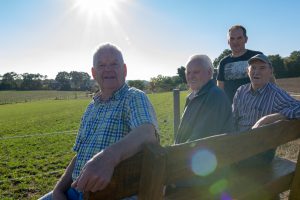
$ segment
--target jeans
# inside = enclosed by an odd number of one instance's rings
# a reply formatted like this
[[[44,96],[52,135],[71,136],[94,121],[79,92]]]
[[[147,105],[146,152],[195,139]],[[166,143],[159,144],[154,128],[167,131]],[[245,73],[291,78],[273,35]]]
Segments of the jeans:
[[[83,200],[83,193],[79,192],[73,188],[69,188],[66,194],[68,200]],[[47,194],[40,198],[38,199],[41,200],[52,200],[52,194],[53,192],[52,191],[48,193]]]

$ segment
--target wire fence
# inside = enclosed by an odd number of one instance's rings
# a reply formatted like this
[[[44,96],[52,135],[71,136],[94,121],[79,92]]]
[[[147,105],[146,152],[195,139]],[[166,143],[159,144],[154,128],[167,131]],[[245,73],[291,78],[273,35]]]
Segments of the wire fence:
[[[52,135],[59,134],[77,134],[77,130],[72,130],[68,131],[62,131],[58,132],[44,133],[39,133],[27,134],[23,134],[11,136],[0,137],[0,140],[2,140],[15,139],[20,138],[35,137],[39,137]],[[6,134],[4,135],[8,135],[10,134]]]

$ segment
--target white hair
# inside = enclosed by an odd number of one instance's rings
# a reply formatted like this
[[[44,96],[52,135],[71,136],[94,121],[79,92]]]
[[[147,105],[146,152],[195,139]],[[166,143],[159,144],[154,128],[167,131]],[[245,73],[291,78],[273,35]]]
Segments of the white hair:
[[[116,54],[118,58],[122,65],[123,63],[124,65],[124,61],[121,49],[115,45],[108,43],[104,44],[103,44],[99,46],[99,47],[94,54],[93,59],[93,66],[96,66],[97,62],[100,54],[104,52],[102,51],[112,51]]]
[[[211,70],[212,74],[212,75],[211,79],[213,76],[214,68],[211,60],[207,55],[203,55],[199,54],[201,55],[192,55],[189,59],[186,65],[186,67],[189,63],[194,62],[196,62],[203,67],[204,67],[209,70]]]

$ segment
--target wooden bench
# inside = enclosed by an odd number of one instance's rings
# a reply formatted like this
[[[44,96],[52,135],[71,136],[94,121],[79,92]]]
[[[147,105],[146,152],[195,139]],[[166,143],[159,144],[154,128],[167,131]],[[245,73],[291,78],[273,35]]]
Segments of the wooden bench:
[[[258,165],[248,166],[237,165],[236,163],[249,158],[264,151],[277,147],[288,142],[296,140],[300,137],[300,120],[294,120],[290,121],[283,121],[235,135],[220,135],[202,139],[192,142],[179,145],[164,147],[157,145],[146,145],[142,152],[123,162],[116,168],[111,182],[104,190],[94,193],[85,193],[83,198],[87,200],[104,199],[118,199],[138,193],[139,200],[182,199],[182,200],[193,199],[202,199],[206,200],[213,199],[252,199],[276,199],[279,193],[290,190],[289,199],[294,200],[300,200],[300,164],[281,158],[275,158],[272,162]],[[188,178],[195,178],[199,182],[196,186],[182,187],[174,187],[179,182]],[[165,190],[167,184],[169,189]],[[198,165],[191,165],[195,162]]]

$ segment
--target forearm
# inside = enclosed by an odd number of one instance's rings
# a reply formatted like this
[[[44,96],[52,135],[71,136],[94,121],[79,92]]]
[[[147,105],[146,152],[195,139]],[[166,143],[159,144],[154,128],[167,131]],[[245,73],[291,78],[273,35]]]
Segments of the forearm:
[[[276,121],[280,120],[287,119],[285,116],[279,113],[273,113],[275,114],[271,114],[263,117],[256,122],[252,128],[252,129],[255,128],[265,125],[276,122]]]
[[[122,161],[132,156],[138,152],[142,149],[143,144],[148,143],[157,143],[158,141],[156,138],[155,133],[155,129],[153,125],[151,124],[144,124],[134,129],[122,139],[118,142],[105,149],[103,153],[109,155],[113,159],[115,166]]]
[[[57,183],[54,189],[54,193],[56,191],[64,192],[68,190],[70,188],[73,181],[72,178],[72,174],[74,167],[76,159],[76,157],[75,155],[66,169],[65,172]]]

